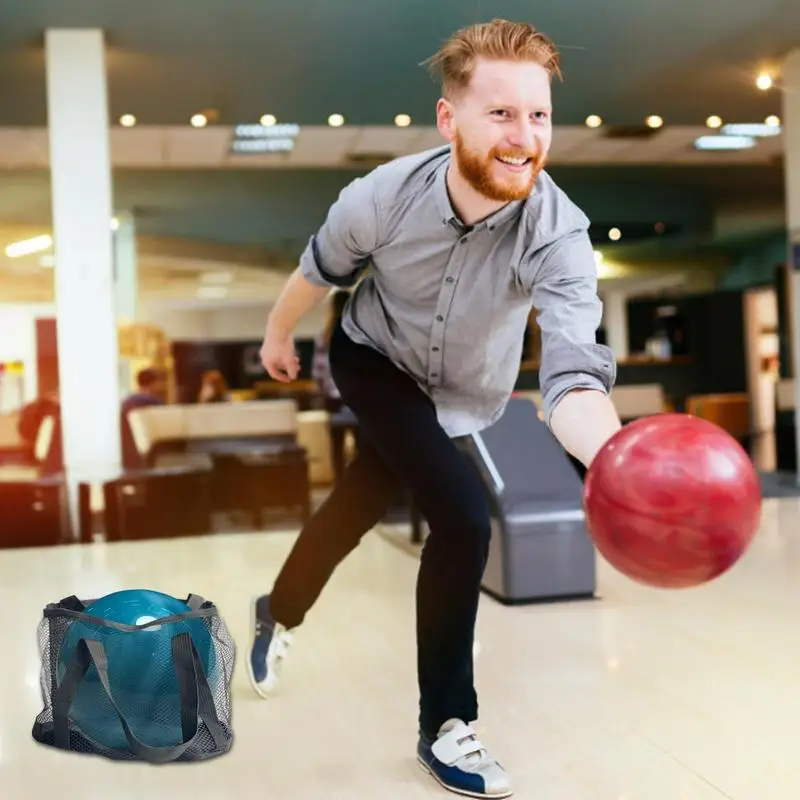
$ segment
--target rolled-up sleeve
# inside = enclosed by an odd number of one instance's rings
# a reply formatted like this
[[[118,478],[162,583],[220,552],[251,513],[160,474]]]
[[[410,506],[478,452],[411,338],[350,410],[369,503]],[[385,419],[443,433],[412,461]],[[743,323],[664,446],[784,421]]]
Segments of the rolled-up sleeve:
[[[312,284],[324,287],[346,287],[354,285],[367,265],[377,242],[379,218],[375,184],[372,174],[352,181],[345,187],[331,207],[322,226],[316,234],[311,237],[301,256],[299,264],[303,276]]]
[[[565,394],[576,389],[594,389],[609,393],[616,379],[616,364],[611,348],[596,343],[596,333],[602,319],[602,303],[597,294],[597,273],[593,249],[587,231],[581,230],[570,234],[550,247],[535,274],[532,286],[533,307],[538,310],[537,322],[541,330],[542,346],[539,380],[543,401],[543,413],[548,427],[554,409]]]

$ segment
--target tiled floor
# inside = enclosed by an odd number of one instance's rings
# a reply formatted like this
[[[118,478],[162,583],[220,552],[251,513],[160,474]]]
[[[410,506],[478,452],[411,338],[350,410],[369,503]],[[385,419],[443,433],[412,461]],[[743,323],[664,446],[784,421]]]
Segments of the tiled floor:
[[[250,595],[268,588],[293,538],[293,533],[222,534],[199,539],[0,552],[0,788],[3,800],[131,798],[139,794],[151,800],[226,798],[241,800],[409,800],[449,796],[418,769],[414,759],[416,708],[413,601],[416,559],[375,533],[343,564],[297,640],[283,695],[268,702],[255,698],[244,672]],[[800,747],[800,500],[767,501],[762,532],[754,548],[734,572],[706,588],[674,594],[640,588],[599,564],[600,601],[507,609],[485,597],[481,610],[477,667],[482,708],[479,732],[512,774],[519,798],[540,800],[796,800],[800,797],[800,768],[790,766]],[[33,742],[30,727],[41,706],[36,630],[44,604],[73,593],[88,597],[137,585],[181,595],[194,591],[216,601],[240,647],[234,682],[235,744],[231,754],[207,763],[159,767],[118,763],[52,751]]]

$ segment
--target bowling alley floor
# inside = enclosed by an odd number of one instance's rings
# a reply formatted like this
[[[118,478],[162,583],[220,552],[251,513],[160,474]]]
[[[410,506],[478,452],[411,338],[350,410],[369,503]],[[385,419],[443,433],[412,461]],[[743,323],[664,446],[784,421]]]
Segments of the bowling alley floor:
[[[419,770],[414,760],[416,707],[413,605],[416,555],[373,532],[341,567],[297,639],[282,695],[269,701],[257,699],[245,674],[250,596],[269,586],[294,537],[294,532],[220,534],[197,539],[79,546],[37,551],[0,551],[0,796],[5,800],[99,800],[144,797],[155,800],[235,798],[239,800],[409,800],[452,797]],[[731,574],[704,588],[676,593],[647,590],[599,565],[600,600],[508,609],[485,597],[481,607],[476,668],[482,709],[478,732],[514,778],[517,798],[534,800],[796,800],[800,795],[800,770],[791,766],[800,746],[800,499],[767,500],[762,530],[753,549]],[[233,687],[235,744],[230,754],[207,763],[153,767],[56,752],[33,742],[30,727],[41,706],[36,630],[44,604],[72,594],[89,597],[128,587],[145,587],[180,595],[197,592],[217,602],[239,647]]]

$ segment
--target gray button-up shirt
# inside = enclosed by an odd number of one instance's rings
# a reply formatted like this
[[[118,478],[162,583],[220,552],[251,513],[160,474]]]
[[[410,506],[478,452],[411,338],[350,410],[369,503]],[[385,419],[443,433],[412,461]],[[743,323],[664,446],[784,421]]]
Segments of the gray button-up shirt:
[[[512,203],[470,229],[462,224],[451,206],[445,180],[450,154],[449,146],[393,160],[345,186],[317,234],[312,236],[299,262],[305,279],[319,286],[358,286],[343,315],[343,328],[355,342],[374,347],[411,375],[434,402],[440,423],[451,437],[467,435],[489,426],[500,417],[517,380],[530,308],[536,307],[542,336],[540,380],[546,423],[563,394],[578,387],[610,391],[617,371],[611,350],[595,343],[603,309],[597,294],[596,262],[588,233],[589,221],[543,171],[528,199]]]

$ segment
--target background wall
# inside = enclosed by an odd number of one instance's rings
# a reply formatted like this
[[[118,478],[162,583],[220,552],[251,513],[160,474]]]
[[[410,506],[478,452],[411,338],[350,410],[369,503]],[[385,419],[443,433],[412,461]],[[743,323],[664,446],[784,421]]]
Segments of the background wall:
[[[262,303],[244,304],[222,306],[203,306],[149,305],[142,308],[142,321],[150,322],[162,328],[170,340],[193,341],[230,341],[262,339],[271,307]],[[297,338],[313,338],[326,322],[327,306],[323,305],[308,314],[300,323],[296,331]]]
[[[23,362],[25,371],[23,381],[26,400],[35,398],[38,387],[36,357],[36,319],[52,317],[55,313],[55,306],[48,304],[16,304],[12,305],[0,305],[0,362],[19,361]]]

